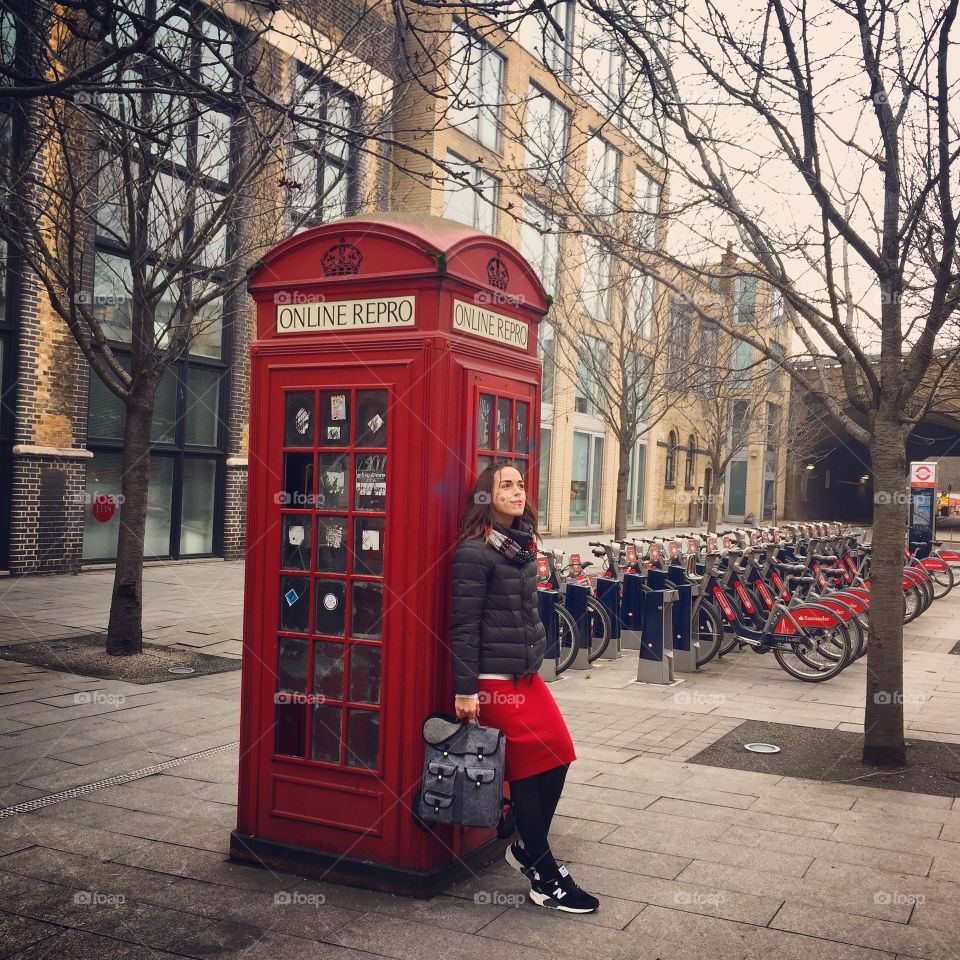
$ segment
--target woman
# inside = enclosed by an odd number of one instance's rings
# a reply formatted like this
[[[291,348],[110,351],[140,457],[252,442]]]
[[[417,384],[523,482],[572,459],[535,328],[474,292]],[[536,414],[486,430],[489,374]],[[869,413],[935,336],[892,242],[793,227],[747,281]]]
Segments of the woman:
[[[515,467],[498,463],[480,472],[460,524],[460,540],[454,553],[452,569],[453,592],[451,625],[456,717],[461,720],[478,719],[506,735],[505,777],[509,782],[521,842],[510,845],[505,860],[531,882],[530,900],[542,906],[574,913],[595,912],[600,902],[577,886],[567,870],[555,861],[546,837],[560,797],[569,764],[575,759],[573,744],[559,709],[539,673],[545,650],[545,631],[538,612],[536,564],[536,515],[526,501],[523,477]]]

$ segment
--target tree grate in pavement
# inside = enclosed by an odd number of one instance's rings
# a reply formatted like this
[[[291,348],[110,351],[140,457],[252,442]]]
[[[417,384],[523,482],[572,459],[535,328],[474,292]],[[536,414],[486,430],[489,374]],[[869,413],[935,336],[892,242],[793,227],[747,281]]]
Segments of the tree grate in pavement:
[[[36,810],[50,805],[79,797],[102,789],[155,775],[175,767],[206,758],[239,746],[239,740],[196,753],[168,760],[124,774],[116,775],[56,793],[26,801],[0,809],[0,819]]]

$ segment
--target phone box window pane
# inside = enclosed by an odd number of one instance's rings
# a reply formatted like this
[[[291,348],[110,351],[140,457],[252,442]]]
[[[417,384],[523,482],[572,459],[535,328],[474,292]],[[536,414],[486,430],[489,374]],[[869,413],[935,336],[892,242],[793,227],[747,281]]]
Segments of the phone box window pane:
[[[384,547],[385,519],[378,517],[356,517],[354,523],[353,572],[356,574],[382,576],[384,571]]]
[[[346,759],[346,765],[368,769],[376,769],[378,765],[379,751],[379,713],[364,710],[348,710],[348,725]]]
[[[347,538],[346,533],[347,521],[346,517],[330,517],[320,516],[318,520],[317,549],[317,572],[346,573],[347,545]]]
[[[340,763],[340,749],[342,730],[342,709],[338,706],[333,706],[325,704],[317,704],[312,707],[312,732],[311,759],[321,761],[336,763]]]
[[[497,440],[496,450],[510,450],[511,405],[510,398],[498,398],[497,403],[497,424],[496,428]]]
[[[347,698],[351,701],[374,704],[380,704],[381,647],[361,644],[350,646],[349,694]]]
[[[309,580],[303,577],[285,576],[281,578],[280,595],[280,630],[305,633],[309,631]]]
[[[490,466],[493,461],[492,457],[488,455],[478,456],[477,465],[477,471],[478,475],[489,466]]]
[[[316,591],[315,633],[333,636],[345,636],[345,586],[344,581],[323,578],[316,581]]]
[[[524,454],[529,452],[528,446],[529,444],[528,430],[529,420],[529,404],[522,402],[516,402],[516,424],[514,448],[516,452]]]
[[[277,691],[305,693],[307,688],[307,641],[299,639],[279,636],[278,641]]]
[[[344,681],[344,648],[342,643],[322,642],[314,642],[313,693],[321,695],[326,699],[339,701],[343,699]]]
[[[348,492],[346,482],[346,478],[348,458],[347,454],[321,454],[319,460],[318,508],[329,510],[346,510],[348,505]]]
[[[380,639],[382,635],[383,591],[383,583],[363,582],[354,582],[352,593],[352,623],[351,636],[366,639]]]
[[[494,396],[482,393],[479,398],[477,416],[477,448],[482,449],[492,449],[492,416]]]
[[[357,395],[358,424],[357,431],[357,446],[385,447],[387,439],[387,390],[360,390]]]
[[[386,477],[387,457],[385,453],[357,455],[355,465],[356,470],[355,479],[355,510],[384,510],[386,502]]]
[[[321,411],[321,434],[320,441],[321,445],[334,446],[348,446],[350,442],[350,397],[347,391],[328,391],[320,393]]]
[[[302,570],[309,570],[312,538],[311,523],[311,517],[306,514],[291,514],[282,516],[281,545],[281,567],[285,569]]]
[[[297,447],[312,446],[314,441],[314,394],[310,392],[291,392],[286,395],[285,440],[285,446]]]
[[[290,507],[302,507],[310,505],[313,492],[313,453],[285,453],[284,458],[284,488],[282,500],[282,505]]]
[[[303,757],[305,746],[305,731],[306,705],[302,703],[282,703],[276,703],[275,753],[289,756]]]

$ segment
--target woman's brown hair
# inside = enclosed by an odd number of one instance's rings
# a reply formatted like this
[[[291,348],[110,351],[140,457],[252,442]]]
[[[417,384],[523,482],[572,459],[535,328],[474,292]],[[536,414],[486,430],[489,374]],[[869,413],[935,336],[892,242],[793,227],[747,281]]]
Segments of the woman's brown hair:
[[[493,511],[493,497],[496,475],[505,467],[513,467],[519,470],[515,463],[507,461],[488,465],[478,476],[467,498],[460,522],[458,539],[487,538],[494,522]],[[537,515],[527,498],[522,516],[532,524],[534,538],[540,539],[537,526]]]

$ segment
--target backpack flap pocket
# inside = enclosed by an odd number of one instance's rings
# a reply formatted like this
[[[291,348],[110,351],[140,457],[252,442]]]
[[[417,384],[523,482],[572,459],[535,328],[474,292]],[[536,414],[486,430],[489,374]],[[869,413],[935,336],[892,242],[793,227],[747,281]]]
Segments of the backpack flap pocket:
[[[425,779],[425,788],[434,793],[445,796],[451,796],[455,793],[456,777],[459,768],[457,764],[439,759],[434,759],[427,762],[427,775]]]
[[[423,819],[446,823],[453,823],[453,795],[444,796],[432,790],[425,790],[422,795],[420,812]]]
[[[490,757],[496,753],[500,747],[501,735],[499,729],[470,724],[467,728],[467,739],[464,754],[475,754],[479,758]]]
[[[467,765],[465,768],[466,771],[467,787],[472,786],[476,789],[493,782],[496,775],[496,770],[492,768]]]

